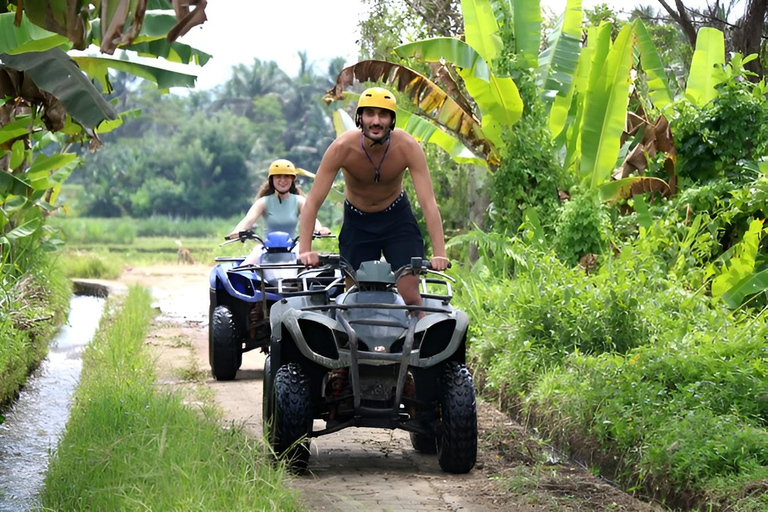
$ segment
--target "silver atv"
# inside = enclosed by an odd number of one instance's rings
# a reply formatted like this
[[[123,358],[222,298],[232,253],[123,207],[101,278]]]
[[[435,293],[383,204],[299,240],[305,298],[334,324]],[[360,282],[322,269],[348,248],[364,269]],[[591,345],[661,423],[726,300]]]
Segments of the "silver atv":
[[[451,306],[451,277],[430,269],[428,261],[417,258],[395,272],[383,261],[364,262],[356,272],[339,255],[322,255],[320,268],[300,273],[294,286],[302,291],[285,294],[270,310],[271,340],[264,372],[264,431],[276,455],[290,462],[294,469],[306,468],[309,456],[309,439],[353,427],[366,427],[407,430],[415,450],[428,454],[437,454],[440,467],[449,473],[468,473],[475,465],[477,453],[477,417],[473,379],[466,365],[467,314]],[[420,275],[421,306],[406,305],[396,289],[397,280],[406,275]],[[315,419],[324,422],[323,428],[315,429]]]

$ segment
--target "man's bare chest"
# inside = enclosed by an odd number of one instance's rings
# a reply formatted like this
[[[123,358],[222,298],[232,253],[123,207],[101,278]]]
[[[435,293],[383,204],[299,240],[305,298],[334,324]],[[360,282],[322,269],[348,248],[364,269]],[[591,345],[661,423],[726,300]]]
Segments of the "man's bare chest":
[[[346,176],[360,182],[371,181],[386,182],[400,179],[406,168],[406,164],[403,158],[395,152],[379,151],[364,152],[362,151],[355,151],[347,154],[344,167]]]

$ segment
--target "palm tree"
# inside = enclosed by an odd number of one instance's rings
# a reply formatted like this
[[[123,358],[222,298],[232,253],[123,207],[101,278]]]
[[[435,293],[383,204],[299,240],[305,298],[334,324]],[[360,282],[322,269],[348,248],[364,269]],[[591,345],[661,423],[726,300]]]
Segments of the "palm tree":
[[[244,116],[253,119],[253,99],[273,93],[281,95],[291,86],[291,81],[287,74],[281,70],[275,61],[263,62],[256,57],[251,65],[239,64],[232,68],[232,78],[224,84],[224,89],[219,104],[229,106],[235,114]]]

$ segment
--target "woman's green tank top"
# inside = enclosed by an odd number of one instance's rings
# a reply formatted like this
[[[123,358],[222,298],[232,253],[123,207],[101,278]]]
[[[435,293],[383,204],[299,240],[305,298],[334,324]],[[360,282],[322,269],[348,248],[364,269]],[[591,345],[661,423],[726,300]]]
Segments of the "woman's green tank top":
[[[290,194],[287,198],[280,200],[276,193],[266,197],[265,214],[267,232],[280,231],[288,233],[291,238],[295,238],[299,214],[298,205],[298,196],[295,194]]]

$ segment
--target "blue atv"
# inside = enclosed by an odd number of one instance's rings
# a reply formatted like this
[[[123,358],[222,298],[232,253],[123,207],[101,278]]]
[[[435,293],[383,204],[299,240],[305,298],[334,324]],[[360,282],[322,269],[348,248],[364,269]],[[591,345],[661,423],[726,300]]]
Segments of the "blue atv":
[[[269,312],[273,304],[280,300],[284,280],[287,284],[305,266],[296,264],[297,256],[295,249],[297,241],[284,232],[270,232],[264,240],[249,229],[227,237],[221,246],[236,242],[255,241],[262,245],[262,252],[256,264],[242,264],[246,257],[216,257],[217,264],[209,274],[210,294],[209,321],[209,361],[213,377],[220,381],[233,380],[242,362],[242,354],[253,349],[268,351],[270,340]]]

